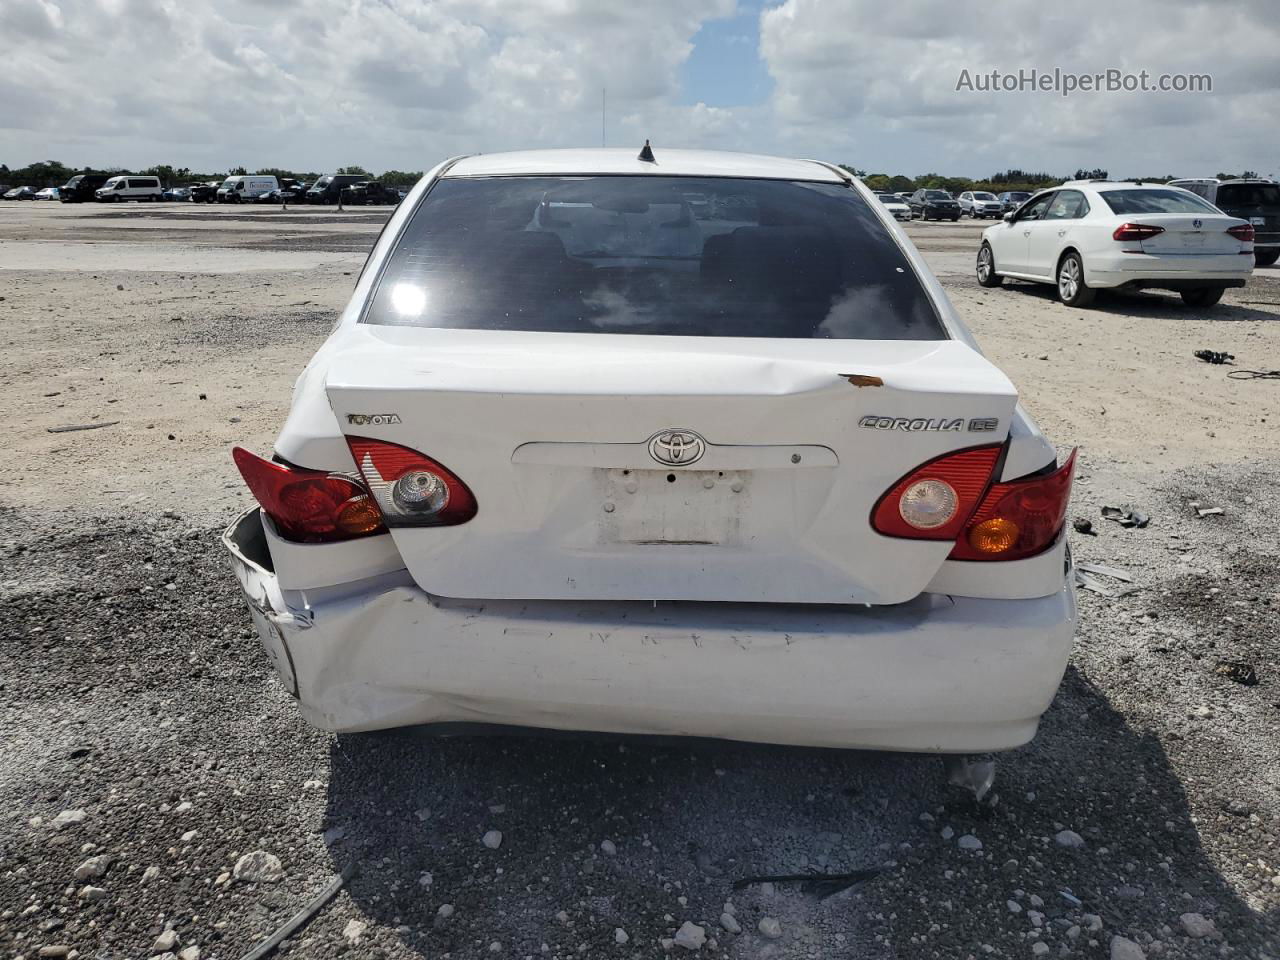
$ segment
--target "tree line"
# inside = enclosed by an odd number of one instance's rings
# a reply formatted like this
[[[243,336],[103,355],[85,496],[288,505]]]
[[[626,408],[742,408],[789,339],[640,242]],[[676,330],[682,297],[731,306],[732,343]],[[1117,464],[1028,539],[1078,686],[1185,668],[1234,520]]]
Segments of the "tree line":
[[[71,177],[81,174],[95,174],[110,175],[124,174],[157,176],[165,188],[210,181],[221,181],[228,176],[253,174],[311,182],[325,174],[312,171],[296,171],[280,168],[263,168],[251,171],[243,166],[235,166],[224,172],[205,172],[167,165],[157,165],[142,169],[100,168],[72,168],[51,159],[12,169],[0,162],[0,182],[10,187],[29,186],[39,188],[64,185]],[[334,173],[356,175],[394,187],[409,187],[423,177],[423,171],[388,170],[377,176],[359,165],[339,167]]]
[[[953,194],[973,190],[994,192],[1017,191],[1033,192],[1072,179],[1108,179],[1108,171],[1104,169],[1078,169],[1071,176],[1063,177],[1045,172],[1030,172],[1012,168],[980,180],[929,173],[914,177],[869,172],[841,163],[842,168],[861,178],[871,190],[883,192],[911,192],[922,188],[947,190]],[[71,168],[57,161],[50,160],[12,169],[0,162],[0,182],[10,187],[29,186],[38,188],[61,185],[77,174],[128,174],[157,176],[165,187],[181,186],[191,183],[223,179],[228,176],[250,174],[250,170],[244,166],[236,166],[224,172],[199,172],[186,167],[159,165],[137,170],[119,169]],[[335,173],[357,175],[395,187],[410,187],[423,177],[423,171],[389,170],[377,175],[358,165],[338,167]],[[273,168],[262,168],[251,172],[255,174],[313,182],[324,173]],[[1177,178],[1173,173],[1161,176],[1127,177],[1122,179],[1162,183]],[[1245,171],[1238,174],[1218,172],[1217,179],[1257,178],[1257,172]]]
[[[1032,192],[1059,185],[1068,180],[1109,179],[1107,169],[1078,169],[1070,176],[1060,176],[1044,172],[1030,172],[1014,168],[998,172],[985,179],[950,177],[934,173],[929,173],[914,177],[869,172],[841,163],[842,168],[859,177],[871,190],[890,193],[913,192],[918,189],[940,189],[955,194],[967,191],[984,191],[995,193],[1020,191]],[[1164,183],[1180,177],[1174,173],[1160,176],[1128,176],[1119,179],[1149,183]],[[1217,179],[1255,178],[1259,175],[1251,170],[1237,174],[1222,172],[1216,173]]]

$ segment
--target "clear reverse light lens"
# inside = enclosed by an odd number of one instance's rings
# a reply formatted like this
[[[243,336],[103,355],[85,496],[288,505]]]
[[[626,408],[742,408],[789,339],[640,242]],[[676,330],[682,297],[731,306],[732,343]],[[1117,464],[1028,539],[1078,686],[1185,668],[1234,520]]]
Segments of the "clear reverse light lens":
[[[396,505],[403,510],[417,514],[432,514],[438,512],[447,505],[449,497],[448,488],[442,479],[434,474],[426,471],[412,471],[401,476],[393,485],[392,498]]]
[[[928,479],[914,483],[903,492],[899,501],[899,513],[903,520],[913,527],[927,530],[943,526],[953,519],[958,507],[958,497],[951,485],[941,480]]]

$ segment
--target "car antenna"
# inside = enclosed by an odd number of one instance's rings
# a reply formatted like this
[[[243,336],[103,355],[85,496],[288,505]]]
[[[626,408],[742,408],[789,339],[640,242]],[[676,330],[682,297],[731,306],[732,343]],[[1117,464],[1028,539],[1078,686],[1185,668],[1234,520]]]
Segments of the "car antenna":
[[[643,147],[638,155],[638,160],[650,163],[656,163],[656,159],[650,146],[650,142],[647,138]]]

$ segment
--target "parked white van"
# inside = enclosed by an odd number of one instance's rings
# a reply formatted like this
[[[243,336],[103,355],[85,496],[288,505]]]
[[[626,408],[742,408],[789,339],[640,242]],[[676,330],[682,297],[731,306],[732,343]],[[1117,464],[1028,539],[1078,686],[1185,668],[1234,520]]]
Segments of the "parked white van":
[[[126,200],[149,201],[158,202],[163,200],[163,188],[157,176],[126,176],[122,175],[109,178],[102,187],[96,190],[94,195],[97,200],[103,202],[118,202]]]
[[[226,178],[218,188],[216,198],[219,203],[251,201],[262,195],[280,189],[276,176],[237,175]]]

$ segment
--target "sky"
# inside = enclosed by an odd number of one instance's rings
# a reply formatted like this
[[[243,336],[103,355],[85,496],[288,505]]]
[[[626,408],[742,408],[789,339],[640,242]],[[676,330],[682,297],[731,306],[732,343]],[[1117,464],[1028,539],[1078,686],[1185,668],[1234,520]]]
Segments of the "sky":
[[[1117,176],[1203,176],[1246,169],[1280,175],[1280,23],[1273,0],[1008,2],[941,0],[287,0],[0,0],[0,162],[14,167],[52,158],[73,166],[138,169],[158,163],[215,173],[234,166],[323,172],[355,163],[372,170],[425,170],[449,155],[541,147],[629,145],[696,147],[819,158],[873,172],[981,177],[1008,168],[1064,174],[1100,167]],[[983,90],[986,75],[1055,71],[1209,75],[1212,92]]]

